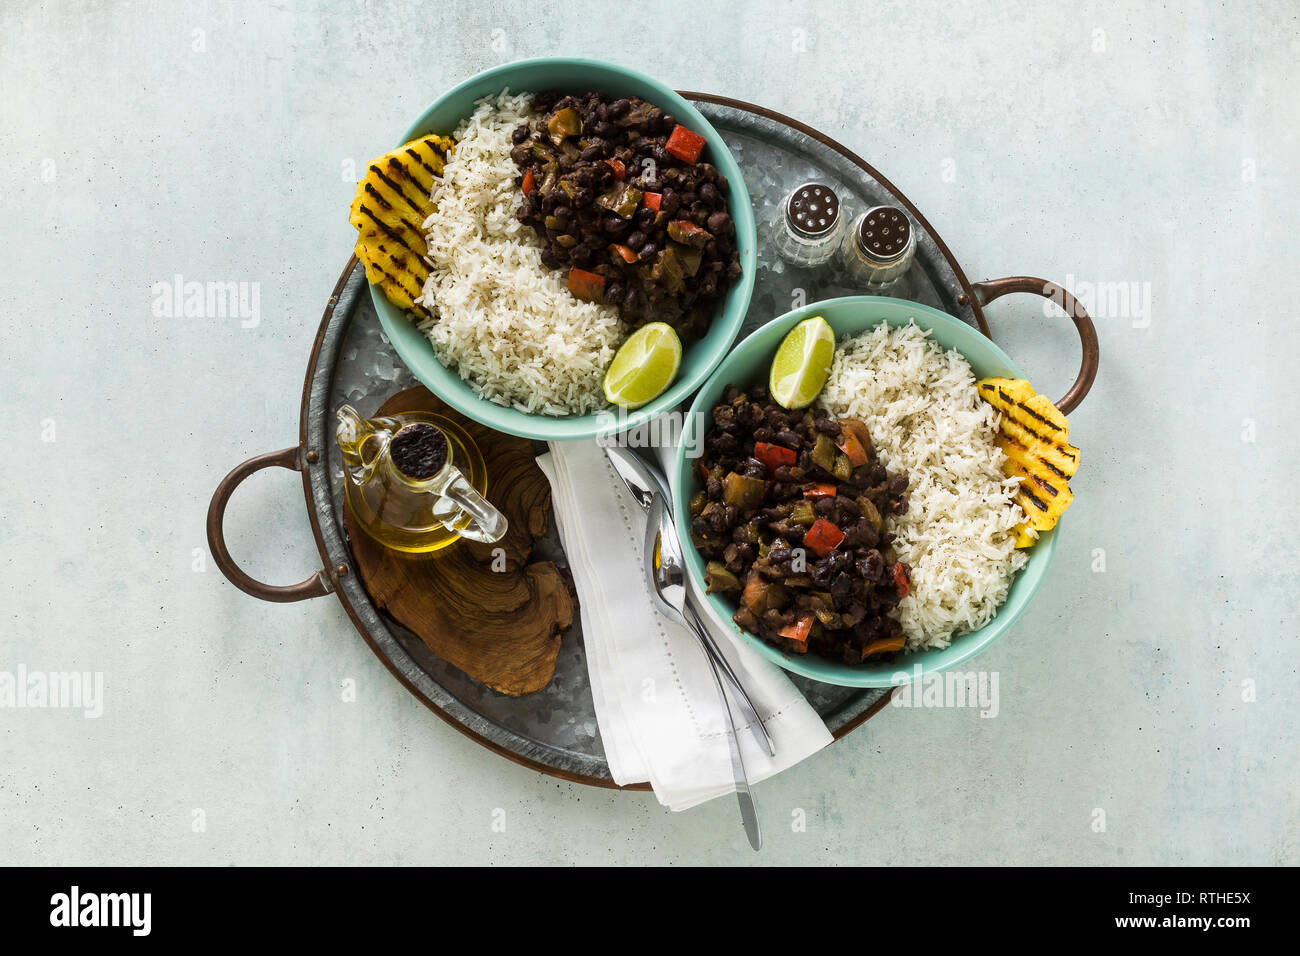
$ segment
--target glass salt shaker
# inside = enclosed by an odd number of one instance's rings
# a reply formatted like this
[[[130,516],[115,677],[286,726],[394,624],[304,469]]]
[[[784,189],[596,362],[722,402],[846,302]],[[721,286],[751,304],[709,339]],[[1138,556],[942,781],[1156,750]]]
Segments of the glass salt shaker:
[[[841,259],[851,279],[873,290],[882,290],[907,272],[915,255],[916,237],[907,215],[899,209],[888,206],[877,206],[859,215],[842,240]]]
[[[774,224],[774,245],[783,259],[795,267],[810,268],[826,263],[835,253],[844,231],[838,196],[830,187],[822,183],[808,182],[796,187],[777,211]]]

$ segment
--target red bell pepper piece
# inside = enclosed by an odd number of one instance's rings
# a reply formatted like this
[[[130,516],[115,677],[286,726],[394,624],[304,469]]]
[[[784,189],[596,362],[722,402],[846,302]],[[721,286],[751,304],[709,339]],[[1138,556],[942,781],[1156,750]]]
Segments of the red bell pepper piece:
[[[606,279],[601,275],[583,270],[572,266],[568,279],[568,288],[574,296],[585,301],[598,302],[602,301]]]
[[[612,158],[605,161],[612,167],[616,180],[622,181],[626,179],[626,166],[622,161]]]
[[[638,257],[636,251],[623,244],[614,243],[609,245],[609,249],[623,259],[623,261],[629,264],[636,262]]]
[[[774,444],[763,442],[756,442],[754,457],[763,462],[771,476],[777,468],[783,465],[792,466],[796,464],[797,456],[793,450]]]
[[[708,236],[707,231],[703,229],[694,223],[688,220],[677,220],[671,224],[679,229],[682,235],[689,241],[700,235]]]
[[[525,196],[529,196],[535,185],[535,177],[532,168],[529,168],[524,175],[522,183],[522,191]]]
[[[803,539],[803,543],[820,557],[825,557],[837,548],[846,536],[836,525],[823,518],[818,518],[809,529]]]
[[[649,208],[656,212],[660,211],[662,198],[662,193],[648,191],[643,193],[642,200],[642,206]]]
[[[854,437],[869,458],[873,449],[873,443],[866,425],[859,420],[847,419],[840,419],[839,424],[841,428],[841,433]]]
[[[858,467],[869,463],[870,459],[865,449],[854,435],[844,432],[841,441],[838,445],[840,449],[848,458],[852,467]]]
[[[830,497],[835,497],[837,493],[837,485],[830,483],[817,483],[806,488],[803,493],[803,496],[808,499],[814,499]]]
[[[893,637],[882,638],[871,642],[863,648],[862,655],[863,660],[877,653],[902,651],[906,640],[900,635]]]
[[[793,622],[780,629],[778,633],[782,637],[802,643],[806,643],[813,623],[813,616],[809,614],[801,616]]]
[[[893,567],[893,576],[899,598],[905,598],[910,593],[910,583],[906,567],[900,562]]]
[[[669,153],[687,163],[695,163],[699,158],[705,144],[705,139],[678,123],[671,133],[664,148]]]

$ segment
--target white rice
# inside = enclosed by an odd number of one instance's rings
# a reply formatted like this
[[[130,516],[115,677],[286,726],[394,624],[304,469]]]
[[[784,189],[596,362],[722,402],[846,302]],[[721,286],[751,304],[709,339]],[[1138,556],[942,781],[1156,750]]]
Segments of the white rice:
[[[456,371],[482,398],[526,412],[560,416],[589,413],[605,405],[601,379],[627,331],[615,308],[577,300],[568,290],[566,276],[541,264],[542,241],[514,216],[520,200],[511,153],[513,129],[530,119],[528,94],[510,95],[509,90],[477,102],[474,113],[454,131],[455,149],[431,192],[436,211],[425,223],[431,271],[419,301],[435,315],[420,324],[443,364]]]
[[[998,412],[978,397],[971,365],[956,350],[944,350],[915,325],[893,328],[885,324],[844,342],[837,348],[830,377],[819,401],[834,415],[863,420],[886,468],[909,474],[907,514],[888,518],[886,528],[897,535],[894,546],[898,560],[910,565],[912,587],[895,612],[911,650],[947,647],[954,636],[983,627],[1005,600],[1015,573],[1027,560],[1026,552],[1015,550],[1013,528],[1024,516],[1013,500],[1018,481],[1002,475],[1003,454],[995,443]]]

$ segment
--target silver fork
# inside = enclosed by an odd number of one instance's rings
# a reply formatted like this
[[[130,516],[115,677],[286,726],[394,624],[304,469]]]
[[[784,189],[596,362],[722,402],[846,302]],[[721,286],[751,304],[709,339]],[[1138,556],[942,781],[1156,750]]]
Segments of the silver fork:
[[[737,701],[756,741],[771,756],[775,755],[775,746],[753,702],[739,678],[701,619],[688,588],[683,604],[684,622],[695,634],[712,662],[721,669],[737,696]],[[634,453],[615,445],[606,445],[605,450],[616,471],[640,506],[648,512],[656,493],[662,497],[667,511],[669,497],[666,479],[655,467]],[[674,527],[672,540],[677,543],[676,551],[680,556],[681,546]],[[656,522],[652,521],[649,526],[655,528]]]

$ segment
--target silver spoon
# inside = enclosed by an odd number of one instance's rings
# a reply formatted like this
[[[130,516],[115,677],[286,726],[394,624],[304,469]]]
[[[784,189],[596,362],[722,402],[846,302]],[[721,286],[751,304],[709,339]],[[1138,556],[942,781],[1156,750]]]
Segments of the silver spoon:
[[[645,554],[646,571],[656,604],[662,612],[672,620],[695,631],[684,612],[687,593],[686,574],[676,530],[662,495],[655,492],[650,503]],[[757,814],[743,762],[733,714],[722,680],[719,666],[702,642],[716,686],[723,703],[729,729],[728,740],[737,796],[747,836],[755,851],[761,848],[762,840]]]

